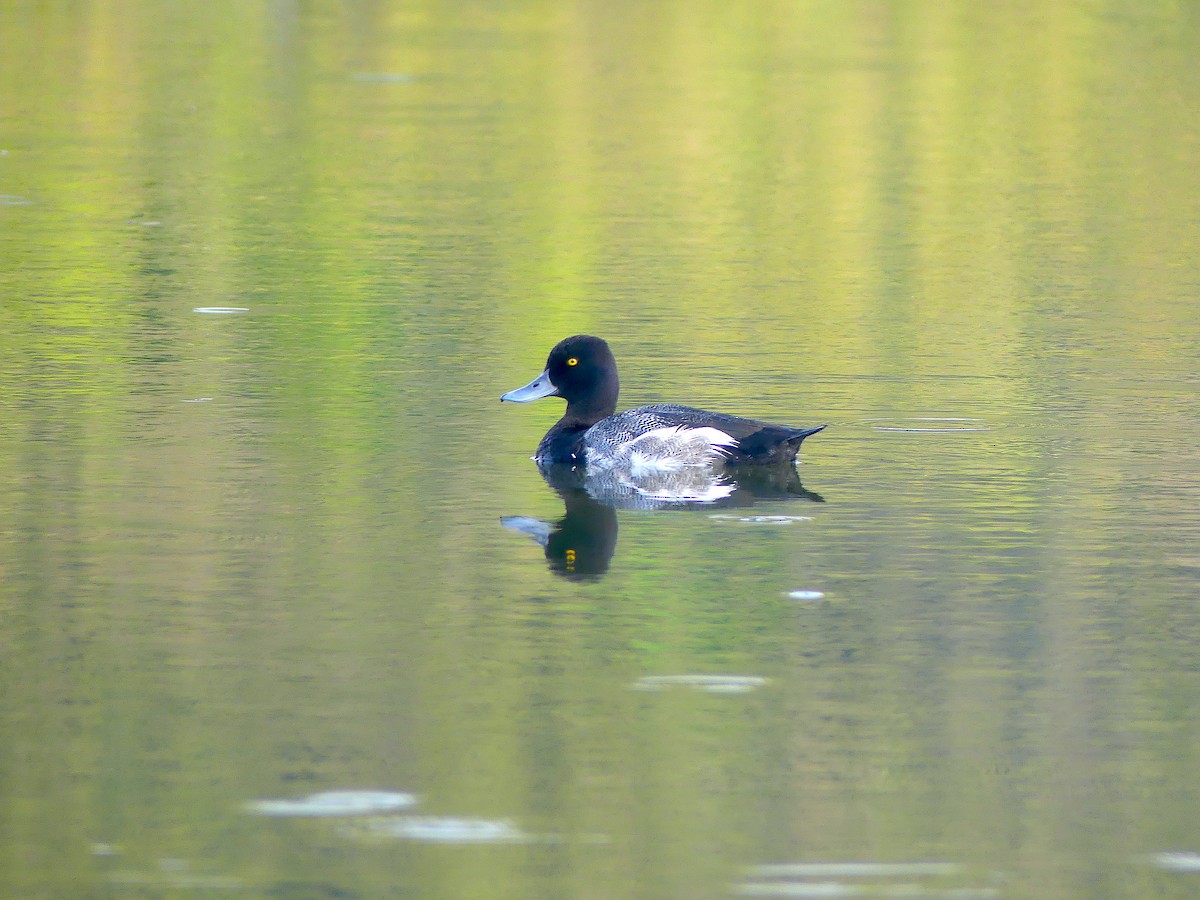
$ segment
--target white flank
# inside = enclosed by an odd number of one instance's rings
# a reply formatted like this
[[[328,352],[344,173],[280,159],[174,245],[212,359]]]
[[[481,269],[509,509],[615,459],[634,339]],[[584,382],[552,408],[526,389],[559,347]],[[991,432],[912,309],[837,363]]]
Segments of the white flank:
[[[728,434],[712,427],[692,428],[681,426],[667,426],[646,432],[625,444],[622,449],[627,453],[630,473],[635,477],[667,472],[674,472],[686,468],[709,466],[723,457],[729,448],[736,446],[737,441]]]

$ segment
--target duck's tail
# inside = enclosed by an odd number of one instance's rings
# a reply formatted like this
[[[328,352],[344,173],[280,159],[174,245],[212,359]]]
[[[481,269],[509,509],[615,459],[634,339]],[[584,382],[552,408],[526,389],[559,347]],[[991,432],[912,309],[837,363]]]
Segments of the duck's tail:
[[[727,464],[736,466],[747,465],[768,465],[785,464],[794,461],[802,443],[806,438],[823,430],[827,425],[822,425],[810,428],[801,428],[764,424],[760,429],[740,440],[737,447],[728,457]]]
[[[823,430],[829,425],[823,424],[815,427],[796,430],[793,434],[784,441],[784,445],[787,449],[785,458],[790,461],[794,461],[800,449],[801,445],[806,438]]]
[[[786,441],[787,444],[795,446],[798,450],[804,439],[823,430],[828,427],[827,423],[822,425],[810,428],[802,429],[797,429]]]

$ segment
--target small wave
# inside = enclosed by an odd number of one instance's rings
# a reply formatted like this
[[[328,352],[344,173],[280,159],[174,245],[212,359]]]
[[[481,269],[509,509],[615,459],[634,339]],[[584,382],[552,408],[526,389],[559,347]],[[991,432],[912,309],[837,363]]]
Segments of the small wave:
[[[768,679],[757,676],[696,674],[685,675],[643,676],[632,685],[633,689],[644,691],[660,691],[673,687],[686,687],[711,693],[745,693],[768,683]]]
[[[877,432],[903,432],[940,434],[991,431],[991,427],[978,418],[960,417],[929,417],[872,418],[861,421],[869,424]]]
[[[709,519],[737,522],[741,524],[762,525],[788,525],[800,522],[813,521],[813,517],[793,515],[755,515],[741,516],[726,514],[710,514]]]
[[[1159,852],[1147,856],[1145,860],[1165,871],[1195,873],[1200,872],[1200,854],[1193,852]]]
[[[388,838],[443,843],[512,843],[528,841],[532,838],[508,820],[493,820],[474,818],[423,816],[406,816],[386,817],[380,816],[344,824],[340,831],[343,836],[354,838]]]
[[[363,790],[343,790],[322,792],[295,799],[270,799],[253,801],[246,804],[245,811],[260,815],[275,817],[321,817],[354,816],[394,811],[415,805],[418,799],[412,794],[389,791]]]

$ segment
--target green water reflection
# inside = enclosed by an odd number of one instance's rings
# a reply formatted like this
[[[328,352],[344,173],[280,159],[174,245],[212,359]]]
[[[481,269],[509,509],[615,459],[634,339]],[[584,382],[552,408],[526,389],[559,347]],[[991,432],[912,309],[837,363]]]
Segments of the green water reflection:
[[[759,882],[762,864],[868,862],[962,865],[927,891],[967,888],[1018,898],[1193,897],[1200,874],[1166,870],[1151,853],[1198,853],[1200,503],[1200,17],[1176,2],[479,4],[85,2],[7,4],[0,29],[0,559],[0,885],[7,896],[522,897],[725,897]],[[775,420],[835,423],[803,446],[803,495],[752,510],[812,519],[773,525],[712,518],[706,509],[600,511],[620,533],[600,578],[562,579],[537,544],[499,524],[508,515],[555,523],[566,511],[527,458],[557,413],[552,401],[514,416],[494,398],[527,379],[557,339],[581,331],[608,337],[622,364],[623,406],[669,400]],[[417,823],[252,816],[245,804],[337,790],[413,792]],[[637,690],[647,677],[741,675],[745,691]],[[971,420],[979,430],[931,431],[930,418]],[[872,891],[910,883],[878,870]]]

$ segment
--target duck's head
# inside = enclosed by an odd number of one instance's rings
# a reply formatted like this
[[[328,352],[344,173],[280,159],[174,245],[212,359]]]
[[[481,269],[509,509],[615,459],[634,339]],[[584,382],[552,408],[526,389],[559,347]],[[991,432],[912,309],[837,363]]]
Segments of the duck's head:
[[[549,354],[544,371],[527,385],[502,395],[501,401],[528,402],[545,397],[558,396],[568,401],[565,419],[591,424],[609,416],[615,411],[619,385],[615,359],[607,343],[599,338],[587,335],[577,335],[560,341]]]

